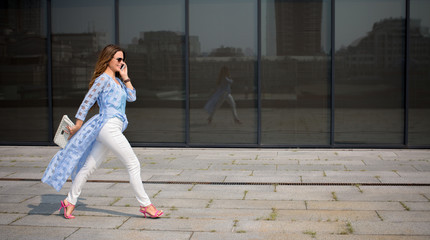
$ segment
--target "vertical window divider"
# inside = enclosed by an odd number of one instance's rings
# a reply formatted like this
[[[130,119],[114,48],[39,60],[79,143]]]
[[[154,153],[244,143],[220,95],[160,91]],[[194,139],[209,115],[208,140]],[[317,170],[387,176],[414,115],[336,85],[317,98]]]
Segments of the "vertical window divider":
[[[190,98],[190,92],[189,87],[190,89],[189,68],[189,0],[185,0],[185,61],[184,65],[185,79],[185,140],[185,145],[189,147],[190,141],[190,101],[189,96]]]
[[[330,147],[334,147],[334,135],[335,113],[335,91],[334,87],[335,81],[335,31],[335,0],[331,0],[331,24],[330,22],[331,28],[331,60],[330,58],[331,63],[331,67],[330,86],[330,106],[331,110],[330,123]]]
[[[406,3],[405,24],[405,46],[404,69],[404,76],[403,80],[404,98],[404,144],[406,148],[409,144],[408,140],[409,110],[409,69],[410,51],[409,47],[410,33],[410,0],[406,0],[405,5]]]
[[[47,26],[46,37],[47,38],[46,42],[47,64],[47,89],[48,109],[48,142],[53,143],[54,134],[53,125],[53,92],[52,69],[52,28],[51,23],[52,25],[51,10],[51,0],[47,0],[46,3],[46,18],[47,16],[46,22]]]
[[[257,84],[257,146],[261,146],[262,143],[261,138],[261,132],[262,132],[261,128],[262,124],[261,119],[262,104],[261,99],[261,85],[262,87],[261,80],[261,0],[257,0],[257,66],[256,70]]]

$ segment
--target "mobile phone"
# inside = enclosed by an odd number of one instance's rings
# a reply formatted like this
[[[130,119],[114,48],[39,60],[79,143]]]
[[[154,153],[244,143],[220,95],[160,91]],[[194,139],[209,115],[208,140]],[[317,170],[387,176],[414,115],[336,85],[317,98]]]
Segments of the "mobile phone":
[[[119,69],[122,70],[123,70],[125,66],[125,64],[122,64],[121,68]]]

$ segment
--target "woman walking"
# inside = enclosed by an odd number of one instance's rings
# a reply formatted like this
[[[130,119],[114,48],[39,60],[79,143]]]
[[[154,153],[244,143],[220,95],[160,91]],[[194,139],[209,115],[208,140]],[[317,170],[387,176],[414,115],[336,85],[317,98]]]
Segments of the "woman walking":
[[[131,185],[137,200],[141,206],[140,210],[145,217],[158,218],[164,213],[154,207],[144,189],[140,174],[140,163],[126,138],[122,132],[126,129],[128,122],[125,112],[126,101],[131,102],[136,101],[136,92],[128,76],[128,70],[125,60],[125,52],[116,45],[107,45],[101,52],[98,58],[92,78],[89,84],[90,88],[76,114],[76,125],[68,128],[70,135],[70,140],[65,147],[54,156],[47,168],[41,181],[47,183],[59,191],[70,175],[73,182],[67,197],[61,203],[60,211],[64,207],[64,217],[68,219],[75,218],[72,214],[83,186],[91,175],[100,165],[111,150],[122,162],[128,171]],[[83,124],[87,114],[96,101],[99,107],[99,113]],[[115,76],[119,73],[120,78]]]
[[[208,121],[209,125],[211,123],[214,115],[217,109],[221,107],[225,100],[230,104],[235,124],[241,124],[241,121],[239,119],[236,108],[236,104],[232,95],[231,94],[231,86],[233,82],[229,69],[225,66],[223,66],[220,71],[217,81],[217,91],[213,94],[203,108],[209,113]]]

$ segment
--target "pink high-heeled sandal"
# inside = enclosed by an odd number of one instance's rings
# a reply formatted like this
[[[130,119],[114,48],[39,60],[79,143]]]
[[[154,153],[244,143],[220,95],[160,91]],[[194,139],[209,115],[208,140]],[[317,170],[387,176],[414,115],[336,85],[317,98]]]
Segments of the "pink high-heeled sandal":
[[[164,212],[157,210],[154,205],[151,204],[149,205],[142,210],[140,207],[140,212],[143,213],[145,218],[148,217],[145,215],[149,214],[147,215],[151,218],[159,218],[162,214],[163,216]],[[151,206],[153,206],[157,212],[153,215],[147,212],[147,209]]]
[[[70,206],[74,206],[73,204],[69,203],[66,205],[65,204],[62,200],[61,202],[60,200],[61,206],[59,210],[60,212],[63,207],[64,209],[64,217],[67,219],[73,219],[76,217],[72,215],[73,214],[67,215],[67,207]]]

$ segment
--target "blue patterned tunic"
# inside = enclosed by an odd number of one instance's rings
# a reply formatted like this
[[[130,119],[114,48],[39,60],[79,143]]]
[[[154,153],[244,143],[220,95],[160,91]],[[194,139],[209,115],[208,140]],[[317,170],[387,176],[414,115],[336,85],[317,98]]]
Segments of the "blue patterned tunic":
[[[65,148],[60,150],[52,159],[45,171],[42,181],[59,191],[70,176],[73,180],[76,175],[83,166],[94,145],[96,139],[100,131],[109,118],[117,117],[123,121],[123,131],[127,128],[128,122],[125,112],[126,101],[132,102],[136,100],[136,89],[130,90],[118,78],[119,86],[108,74],[104,73],[97,78],[85,97],[75,117],[81,120],[85,120],[87,113],[97,100],[99,107],[99,113],[86,122],[74,136],[70,139]]]

